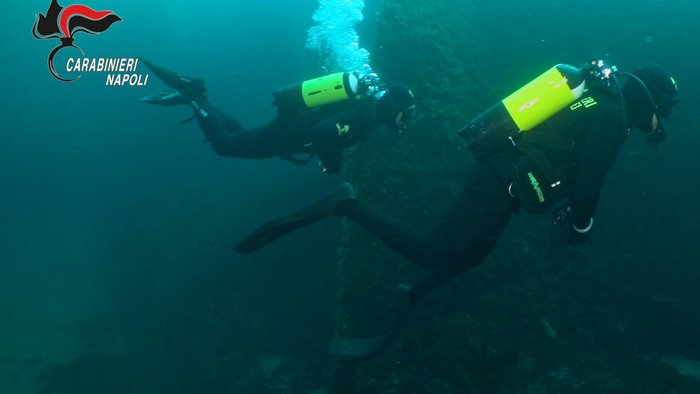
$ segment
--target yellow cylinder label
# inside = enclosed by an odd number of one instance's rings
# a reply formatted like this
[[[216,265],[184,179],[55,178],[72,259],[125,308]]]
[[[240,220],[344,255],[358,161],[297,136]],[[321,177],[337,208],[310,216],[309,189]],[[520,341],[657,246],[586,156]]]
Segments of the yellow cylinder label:
[[[555,66],[527,84],[506,98],[502,102],[515,123],[521,131],[531,130],[576,100],[575,94],[568,84],[568,80]]]
[[[302,87],[302,92],[304,103],[308,108],[312,108],[346,100],[350,98],[346,89],[344,81],[344,72],[337,73],[303,82]]]

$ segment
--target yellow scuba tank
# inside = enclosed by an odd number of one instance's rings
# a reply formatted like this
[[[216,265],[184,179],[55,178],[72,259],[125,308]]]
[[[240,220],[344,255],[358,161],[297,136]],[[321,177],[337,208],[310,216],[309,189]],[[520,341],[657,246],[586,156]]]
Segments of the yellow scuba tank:
[[[275,99],[274,103],[278,108],[281,113],[297,112],[312,109],[339,102],[355,99],[359,97],[361,78],[360,74],[353,72],[340,72],[309,80],[289,86],[273,93]]]
[[[466,138],[469,148],[478,155],[483,155],[502,150],[509,144],[514,144],[519,134],[531,130],[555,114],[580,98],[586,88],[586,74],[584,70],[567,64],[557,64],[507,97],[480,114],[458,132]]]
[[[301,84],[301,92],[306,108],[312,108],[355,98],[358,92],[358,88],[359,80],[357,74],[346,72],[342,72],[306,81]]]

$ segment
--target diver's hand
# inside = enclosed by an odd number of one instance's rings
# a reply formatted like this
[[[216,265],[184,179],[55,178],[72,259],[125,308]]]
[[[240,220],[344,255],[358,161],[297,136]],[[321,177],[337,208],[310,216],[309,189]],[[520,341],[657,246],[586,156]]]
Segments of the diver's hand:
[[[331,175],[328,170],[325,166],[322,160],[319,160],[318,163],[318,165],[322,172],[326,175]]]
[[[559,237],[559,241],[564,244],[571,245],[577,245],[587,241],[590,236],[590,228],[592,227],[593,218],[590,219],[591,227],[586,227],[583,230],[575,225],[571,224],[562,226]]]
[[[181,93],[175,90],[170,90],[143,97],[140,101],[150,104],[165,106],[170,106],[185,105],[189,103]]]
[[[569,202],[565,202],[556,208],[555,208],[552,214],[553,224],[558,225],[570,224],[574,213],[573,209]]]
[[[338,174],[341,168],[341,165],[339,161],[331,160],[324,160],[322,157],[318,164],[324,174],[330,176]]]
[[[593,226],[593,217],[582,220],[578,220],[576,217],[574,208],[568,203],[564,203],[553,211],[553,223],[560,227],[559,241],[564,244],[573,245],[580,244],[584,242],[590,237],[590,233]]]

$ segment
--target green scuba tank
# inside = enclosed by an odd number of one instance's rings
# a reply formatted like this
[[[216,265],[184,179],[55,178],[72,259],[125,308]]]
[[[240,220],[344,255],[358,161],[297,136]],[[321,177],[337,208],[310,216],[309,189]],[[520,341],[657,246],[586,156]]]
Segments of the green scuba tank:
[[[557,64],[507,97],[480,114],[458,132],[466,138],[469,148],[478,155],[484,155],[500,151],[510,144],[514,144],[520,133],[530,131],[581,97],[586,88],[586,80],[587,72],[583,69],[565,64]]]

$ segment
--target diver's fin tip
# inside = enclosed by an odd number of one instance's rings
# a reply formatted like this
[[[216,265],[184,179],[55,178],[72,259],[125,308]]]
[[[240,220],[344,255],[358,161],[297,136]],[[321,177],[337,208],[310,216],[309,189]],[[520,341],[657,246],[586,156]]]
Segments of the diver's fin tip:
[[[329,345],[329,352],[335,359],[349,361],[356,361],[368,359],[373,357],[380,353],[391,341],[392,337],[387,335],[382,336],[363,338],[334,338]]]

